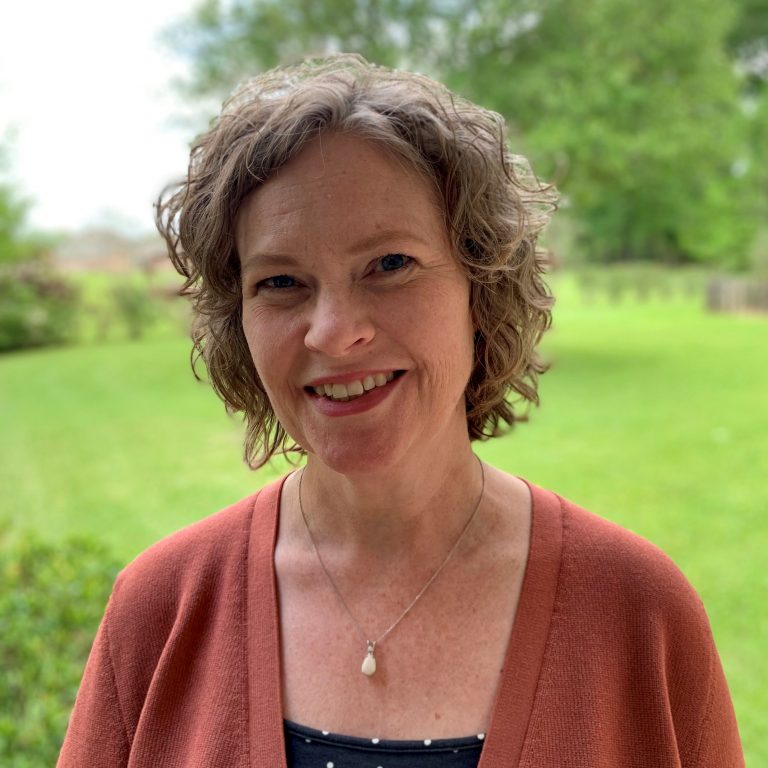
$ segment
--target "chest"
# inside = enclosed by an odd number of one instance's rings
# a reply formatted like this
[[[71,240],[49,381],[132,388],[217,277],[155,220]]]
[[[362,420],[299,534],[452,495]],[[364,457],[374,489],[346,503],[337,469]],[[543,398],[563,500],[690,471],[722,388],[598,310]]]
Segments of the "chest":
[[[498,686],[519,597],[524,570],[525,552],[512,549],[481,561],[452,563],[375,647],[376,673],[369,677],[360,672],[367,650],[366,639],[377,639],[399,618],[414,596],[396,583],[375,585],[363,599],[356,593],[346,606],[321,572],[310,579],[295,579],[277,567],[280,614],[283,713],[289,720],[320,729],[365,737],[397,739],[453,738],[486,731]]]

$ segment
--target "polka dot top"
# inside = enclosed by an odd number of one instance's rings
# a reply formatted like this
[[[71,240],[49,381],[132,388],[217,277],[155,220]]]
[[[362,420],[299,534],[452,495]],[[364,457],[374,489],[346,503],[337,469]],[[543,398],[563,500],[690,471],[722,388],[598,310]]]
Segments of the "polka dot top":
[[[313,729],[285,720],[284,727],[287,762],[288,768],[477,768],[485,736],[481,734],[455,739],[392,740],[352,737]]]

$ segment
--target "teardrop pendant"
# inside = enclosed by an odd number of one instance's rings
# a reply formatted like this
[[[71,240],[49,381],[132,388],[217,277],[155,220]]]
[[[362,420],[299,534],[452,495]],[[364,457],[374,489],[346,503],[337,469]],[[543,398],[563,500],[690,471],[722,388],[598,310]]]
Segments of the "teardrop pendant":
[[[374,655],[375,647],[375,642],[369,641],[367,645],[367,653],[362,663],[361,670],[362,674],[370,677],[375,674],[377,667],[376,660]]]

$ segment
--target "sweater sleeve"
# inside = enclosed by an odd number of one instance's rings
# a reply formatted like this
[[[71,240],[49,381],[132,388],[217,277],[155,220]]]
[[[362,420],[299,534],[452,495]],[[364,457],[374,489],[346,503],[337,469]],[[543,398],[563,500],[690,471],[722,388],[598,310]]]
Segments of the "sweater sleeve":
[[[686,764],[684,768],[744,768],[744,758],[735,715],[721,663],[713,642],[712,642],[709,686],[706,709],[702,724],[699,744],[695,760],[691,764]]]
[[[699,595],[672,563],[668,561],[666,569],[666,586],[659,589],[664,620],[658,624],[664,628],[659,637],[666,656],[663,671],[680,751],[679,755],[682,768],[744,768],[744,759],[734,709],[707,613]]]
[[[127,765],[130,750],[128,737],[120,707],[110,649],[109,631],[110,602],[98,631],[88,659],[57,765],[57,768],[117,768]]]

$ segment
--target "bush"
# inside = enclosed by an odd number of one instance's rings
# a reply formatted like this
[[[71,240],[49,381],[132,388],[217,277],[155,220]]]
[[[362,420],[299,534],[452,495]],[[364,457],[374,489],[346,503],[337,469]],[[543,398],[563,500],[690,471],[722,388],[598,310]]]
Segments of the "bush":
[[[0,266],[0,352],[65,343],[73,339],[76,331],[80,303],[78,291],[69,282],[54,274],[39,261],[24,264]]]
[[[13,534],[6,525],[0,532],[0,666],[3,682],[0,686],[0,765],[10,768],[38,768],[55,765],[84,665],[118,568],[116,563],[103,546],[86,539],[71,539],[55,546],[30,533]]]
[[[136,340],[142,337],[155,318],[156,312],[151,295],[145,286],[130,282],[121,282],[114,286],[111,291],[114,307],[126,328],[129,338]]]

